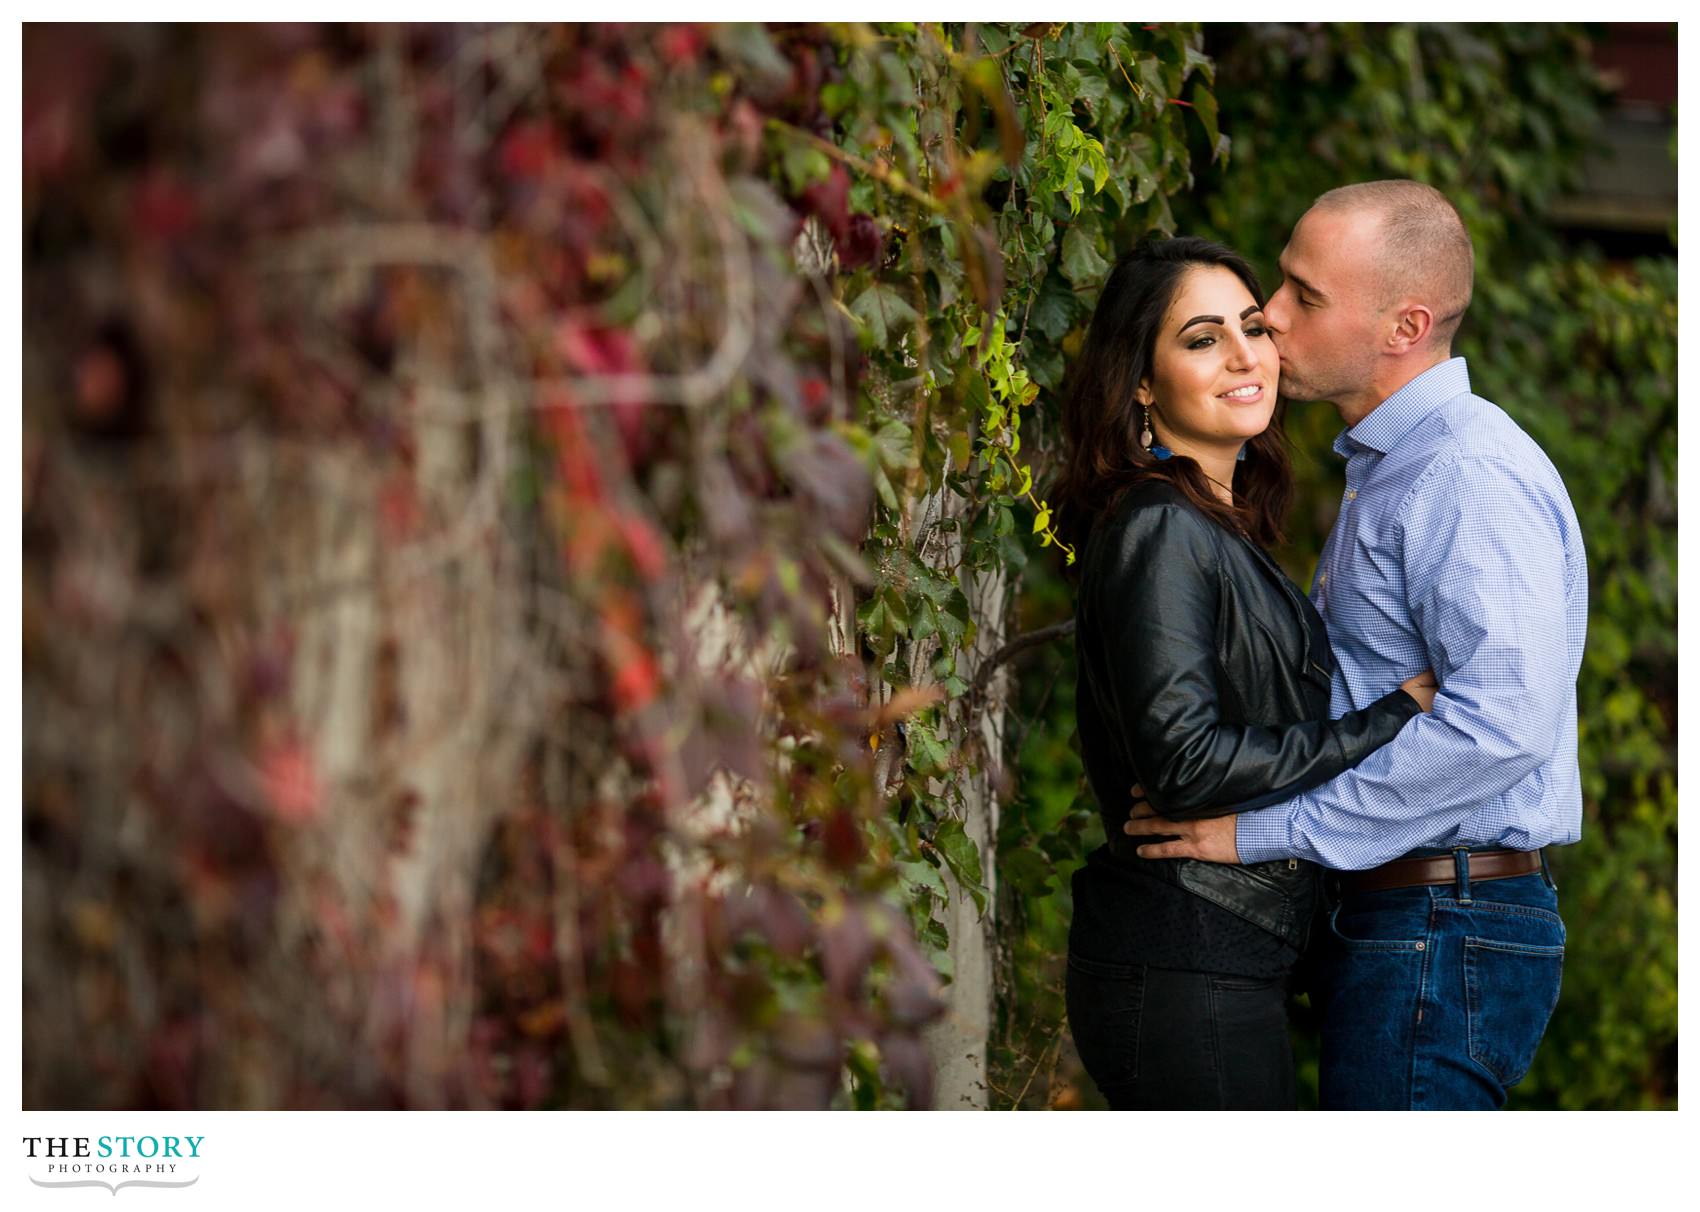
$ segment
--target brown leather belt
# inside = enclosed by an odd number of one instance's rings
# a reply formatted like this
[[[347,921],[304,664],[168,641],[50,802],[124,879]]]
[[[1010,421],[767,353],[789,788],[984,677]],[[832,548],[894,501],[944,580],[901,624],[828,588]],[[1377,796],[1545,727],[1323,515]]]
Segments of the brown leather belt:
[[[1346,893],[1363,893],[1426,885],[1450,884],[1457,879],[1456,857],[1448,855],[1395,860],[1365,871],[1337,873],[1340,887]],[[1540,851],[1485,850],[1470,852],[1468,858],[1468,878],[1471,883],[1520,876],[1541,870]]]

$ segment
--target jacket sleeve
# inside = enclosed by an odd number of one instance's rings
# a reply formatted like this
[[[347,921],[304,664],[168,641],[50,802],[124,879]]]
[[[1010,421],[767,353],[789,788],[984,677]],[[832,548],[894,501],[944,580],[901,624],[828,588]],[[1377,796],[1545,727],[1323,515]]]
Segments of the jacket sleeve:
[[[1226,815],[1272,804],[1333,778],[1388,741],[1421,709],[1416,700],[1400,689],[1343,718],[1270,726],[1226,722],[1220,717],[1216,629],[1220,603],[1220,552],[1209,522],[1180,505],[1164,505],[1133,511],[1120,535],[1107,535],[1091,582],[1082,588],[1102,640],[1104,668],[1095,679],[1122,730],[1128,756],[1152,806],[1160,814],[1175,820]]]

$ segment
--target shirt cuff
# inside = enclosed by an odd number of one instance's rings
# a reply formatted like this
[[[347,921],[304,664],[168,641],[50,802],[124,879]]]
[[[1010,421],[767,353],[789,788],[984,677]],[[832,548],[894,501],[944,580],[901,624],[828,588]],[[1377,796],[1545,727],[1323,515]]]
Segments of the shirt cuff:
[[[1239,861],[1244,865],[1299,856],[1292,854],[1290,840],[1290,812],[1286,804],[1237,815],[1235,819],[1235,843]]]

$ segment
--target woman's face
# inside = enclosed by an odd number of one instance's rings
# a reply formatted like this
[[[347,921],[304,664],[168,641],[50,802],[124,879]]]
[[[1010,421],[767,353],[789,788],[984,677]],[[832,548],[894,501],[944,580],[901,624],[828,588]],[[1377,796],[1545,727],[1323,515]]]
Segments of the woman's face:
[[[1263,321],[1263,314],[1246,286],[1231,270],[1221,266],[1198,266],[1188,269],[1165,316],[1156,341],[1151,376],[1140,388],[1139,401],[1149,406],[1156,440],[1178,453],[1232,457],[1245,441],[1266,429],[1273,415],[1279,383],[1279,356]]]

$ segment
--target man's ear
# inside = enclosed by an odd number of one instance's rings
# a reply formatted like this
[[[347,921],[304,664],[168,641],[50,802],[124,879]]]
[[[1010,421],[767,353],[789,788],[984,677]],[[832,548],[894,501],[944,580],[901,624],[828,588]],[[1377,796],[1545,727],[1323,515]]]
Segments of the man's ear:
[[[1394,313],[1396,322],[1388,343],[1394,352],[1403,353],[1425,344],[1434,326],[1433,313],[1427,305],[1419,302],[1400,303]]]

